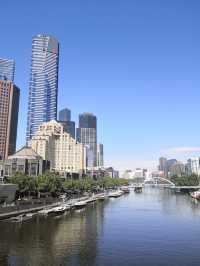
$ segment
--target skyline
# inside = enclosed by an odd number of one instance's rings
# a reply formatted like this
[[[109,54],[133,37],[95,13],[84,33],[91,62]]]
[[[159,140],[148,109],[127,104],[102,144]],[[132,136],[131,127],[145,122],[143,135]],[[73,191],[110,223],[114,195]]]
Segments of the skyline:
[[[185,6],[180,6],[180,1],[173,1],[159,5],[159,1],[152,1],[150,5],[147,1],[126,1],[126,5],[119,1],[113,1],[96,3],[96,7],[90,0],[85,6],[79,2],[52,6],[45,5],[47,1],[30,3],[23,1],[24,5],[18,7],[16,3],[12,3],[13,9],[11,19],[7,21],[4,13],[0,20],[3,33],[7,38],[3,38],[0,45],[2,58],[14,59],[16,64],[15,81],[16,85],[20,87],[21,92],[17,147],[19,148],[25,144],[26,120],[22,114],[27,113],[28,91],[28,83],[30,72],[31,50],[31,40],[34,35],[44,33],[55,36],[61,44],[58,95],[58,111],[66,107],[72,109],[72,120],[78,121],[78,114],[87,111],[92,112],[98,117],[99,141],[104,143],[106,165],[112,165],[117,168],[149,167],[156,163],[159,156],[166,156],[165,152],[181,159],[200,154],[198,135],[200,128],[197,123],[198,119],[200,93],[199,89],[200,51],[200,39],[197,32],[199,26],[198,9],[200,4],[185,2]],[[9,1],[2,4],[5,8],[10,5]],[[48,12],[49,16],[42,17],[44,11]],[[31,14],[35,15],[34,22]],[[20,16],[23,12],[27,16]],[[18,34],[22,39],[17,39]],[[38,13],[34,13],[37,7]],[[15,44],[15,50],[11,47]]]

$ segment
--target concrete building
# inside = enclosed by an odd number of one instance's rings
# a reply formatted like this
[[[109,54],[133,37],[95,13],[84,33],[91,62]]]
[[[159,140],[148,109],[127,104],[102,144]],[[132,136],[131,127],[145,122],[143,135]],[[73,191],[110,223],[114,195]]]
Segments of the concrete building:
[[[97,166],[98,168],[102,168],[104,165],[104,149],[103,144],[98,144],[97,147]]]
[[[7,80],[0,80],[0,160],[2,160],[6,159],[9,155],[13,154],[16,150],[17,126],[18,124],[18,117],[19,103],[20,91],[18,87],[14,85],[11,81]]]
[[[27,143],[32,137],[36,132],[41,124],[48,121],[57,119],[57,104],[58,82],[58,75],[59,53],[59,43],[54,37],[46,35],[35,35],[32,40],[32,55],[30,76],[29,89],[28,111],[27,122],[27,130],[26,137]]]
[[[79,115],[79,128],[77,128],[77,141],[85,145],[87,150],[86,153],[87,153],[86,164],[89,169],[93,168],[97,166],[97,118],[91,113],[84,113]]]
[[[62,124],[54,120],[44,123],[39,126],[39,129],[32,138],[32,139],[29,143],[30,147],[36,152],[45,160],[50,161],[51,165],[51,169],[63,173],[78,173],[82,174],[86,168],[86,160],[85,147],[81,143],[77,143],[75,139],[71,137],[68,133],[64,131],[64,128]]]
[[[14,154],[8,157],[5,161],[1,161],[0,164],[0,169],[2,169],[3,175],[4,177],[11,176],[19,172],[29,176],[35,176],[42,175],[45,171],[50,169],[50,162],[43,160],[42,157],[37,154],[34,150],[29,147],[24,147],[18,151]]]

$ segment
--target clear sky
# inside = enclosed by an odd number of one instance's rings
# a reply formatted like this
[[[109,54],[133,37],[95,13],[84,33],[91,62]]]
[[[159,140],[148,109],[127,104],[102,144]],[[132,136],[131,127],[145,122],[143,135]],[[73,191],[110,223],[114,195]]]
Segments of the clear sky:
[[[196,0],[98,0],[21,0],[17,1],[5,0],[1,4],[0,29],[0,57],[15,59],[16,63],[15,83],[21,88],[21,95],[18,134],[18,147],[24,145],[25,139],[28,93],[28,83],[30,71],[31,47],[31,40],[33,35],[41,33],[51,34],[60,41],[59,94],[58,109],[65,107],[71,108],[73,119],[77,121],[79,113],[85,111],[93,112],[98,118],[98,139],[105,144],[105,159],[107,165],[113,165],[117,168],[153,167],[159,155],[165,155],[169,157],[184,158],[195,155],[200,155],[200,125],[199,121],[200,105],[200,1]]]

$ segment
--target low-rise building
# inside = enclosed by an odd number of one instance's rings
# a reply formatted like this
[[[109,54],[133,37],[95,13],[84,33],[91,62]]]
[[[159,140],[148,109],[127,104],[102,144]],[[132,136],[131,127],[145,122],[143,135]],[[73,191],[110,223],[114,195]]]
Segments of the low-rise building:
[[[50,169],[50,162],[43,160],[41,156],[37,154],[34,150],[29,147],[24,147],[18,151],[14,154],[10,156],[5,160],[0,162],[0,167],[2,176],[7,177],[7,176],[11,176],[19,172],[25,174],[25,175],[34,176],[42,175],[45,171]]]
[[[83,144],[79,143],[66,132],[62,124],[54,120],[44,123],[40,125],[38,130],[29,143],[29,146],[45,160],[50,160],[51,170],[57,171],[61,173],[77,173],[81,174],[85,171],[86,167],[86,153],[85,148]]]

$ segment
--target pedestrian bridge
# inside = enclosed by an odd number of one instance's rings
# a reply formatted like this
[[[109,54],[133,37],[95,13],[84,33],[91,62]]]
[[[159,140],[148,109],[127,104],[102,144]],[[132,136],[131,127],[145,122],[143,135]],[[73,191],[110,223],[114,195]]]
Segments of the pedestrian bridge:
[[[152,178],[145,179],[144,184],[148,184],[148,183],[152,184],[152,183],[156,185],[167,185],[171,187],[175,187],[175,184],[171,181],[168,179],[162,177],[158,177],[159,176],[155,177],[150,177]]]

